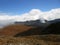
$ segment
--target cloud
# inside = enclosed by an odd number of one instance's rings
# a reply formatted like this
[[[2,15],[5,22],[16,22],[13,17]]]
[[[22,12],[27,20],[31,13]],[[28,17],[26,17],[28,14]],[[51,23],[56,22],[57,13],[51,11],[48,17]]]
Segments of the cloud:
[[[58,9],[51,9],[50,11],[46,11],[44,12],[39,9],[33,9],[26,13],[18,15],[9,15],[6,13],[0,13],[0,25],[4,25],[12,23],[16,21],[27,21],[40,19],[42,22],[45,22],[45,20],[49,20],[48,21],[60,18],[60,8],[56,8]]]

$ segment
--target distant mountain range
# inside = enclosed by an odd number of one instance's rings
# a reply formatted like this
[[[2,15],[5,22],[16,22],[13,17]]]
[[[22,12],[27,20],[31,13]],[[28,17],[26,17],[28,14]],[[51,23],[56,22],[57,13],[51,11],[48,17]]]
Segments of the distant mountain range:
[[[43,23],[39,20],[34,20],[22,22],[15,22],[15,24],[22,24],[32,26],[38,26],[45,27],[53,23],[60,22],[60,19],[57,19],[49,21],[45,20],[45,23]]]
[[[22,24],[30,26],[39,26],[44,27],[42,26],[47,26],[47,23],[43,23],[39,20],[31,20],[31,21],[19,22],[15,22],[15,24]]]
[[[54,19],[56,20],[47,21],[50,23],[55,23],[60,22],[60,19]]]

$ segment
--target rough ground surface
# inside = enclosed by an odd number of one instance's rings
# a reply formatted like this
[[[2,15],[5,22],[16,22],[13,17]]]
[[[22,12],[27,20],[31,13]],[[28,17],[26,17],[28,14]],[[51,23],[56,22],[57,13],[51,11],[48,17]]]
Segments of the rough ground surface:
[[[0,37],[0,45],[60,45],[60,35],[55,35],[49,34],[51,35],[34,35],[30,36],[18,37]]]

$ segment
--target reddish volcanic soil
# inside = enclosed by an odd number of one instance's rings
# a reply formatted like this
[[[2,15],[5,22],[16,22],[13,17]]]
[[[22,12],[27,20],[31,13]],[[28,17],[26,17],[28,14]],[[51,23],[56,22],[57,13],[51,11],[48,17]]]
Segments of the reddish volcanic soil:
[[[21,33],[30,29],[34,27],[29,26],[16,24],[17,25],[10,25],[3,28],[0,32],[0,36],[12,36],[16,35],[16,34],[21,32]]]

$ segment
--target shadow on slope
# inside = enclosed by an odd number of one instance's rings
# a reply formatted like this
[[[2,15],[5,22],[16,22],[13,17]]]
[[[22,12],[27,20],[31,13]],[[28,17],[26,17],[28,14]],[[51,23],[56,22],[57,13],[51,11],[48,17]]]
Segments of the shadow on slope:
[[[55,22],[57,23],[53,23],[51,24],[47,27],[45,29],[41,27],[32,28],[28,30],[21,33],[16,34],[15,37],[24,36],[35,35],[39,35],[52,34],[60,34],[60,22]]]
[[[46,28],[41,32],[44,34],[60,34],[60,22],[55,22],[57,23],[53,23]]]
[[[16,34],[14,37],[25,36],[36,35],[40,35],[43,29],[43,27],[34,27],[36,28],[32,28],[28,30],[21,33]]]

